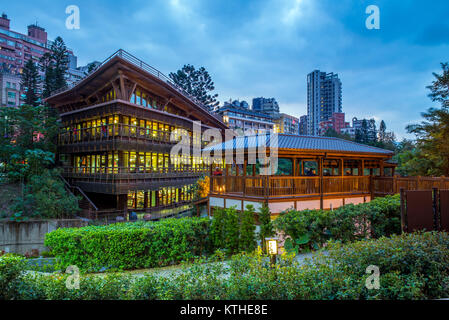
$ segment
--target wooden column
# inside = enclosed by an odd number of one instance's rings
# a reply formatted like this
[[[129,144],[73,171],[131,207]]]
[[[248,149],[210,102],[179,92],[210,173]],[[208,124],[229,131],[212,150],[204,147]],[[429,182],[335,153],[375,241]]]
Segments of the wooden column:
[[[364,159],[362,159],[361,162],[361,176],[364,176]]]
[[[292,161],[292,174],[293,176],[297,176],[297,158],[293,158]]]
[[[319,168],[320,186],[320,209],[323,209],[323,159],[324,158],[320,157],[318,162],[319,164]]]

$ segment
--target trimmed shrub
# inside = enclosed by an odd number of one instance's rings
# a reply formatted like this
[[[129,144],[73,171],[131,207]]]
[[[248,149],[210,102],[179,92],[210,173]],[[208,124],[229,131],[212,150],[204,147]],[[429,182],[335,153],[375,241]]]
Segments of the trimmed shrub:
[[[23,273],[25,269],[25,258],[15,255],[7,254],[0,257],[0,300],[7,300],[14,299],[17,295],[17,288]]]
[[[276,229],[285,233],[291,239],[287,239],[285,246],[290,250],[317,249],[321,247],[329,240],[337,240],[343,242],[351,242],[367,238],[368,237],[378,238],[382,236],[387,236],[401,232],[400,219],[400,199],[399,195],[377,198],[370,202],[356,205],[351,204],[343,206],[332,211],[322,210],[308,210],[298,211],[292,210],[284,213],[272,223]]]
[[[274,268],[270,264],[269,259],[259,253],[235,255],[229,263],[206,262],[201,259],[191,266],[167,276],[149,274],[143,277],[132,277],[115,274],[81,276],[79,290],[68,290],[65,284],[68,275],[49,275],[29,274],[21,276],[20,260],[1,260],[0,279],[8,279],[7,291],[1,291],[3,299],[52,299],[56,300],[123,299],[249,299],[253,300],[294,299],[332,300],[339,299],[430,299],[447,298],[449,294],[449,235],[445,233],[428,233],[406,234],[389,238],[366,240],[345,244],[330,242],[326,255],[322,252],[301,264],[291,255],[285,254],[279,257],[278,262]],[[365,273],[369,265],[376,265],[380,271],[380,289],[366,289],[365,283],[370,274]],[[14,272],[4,266],[13,266]]]
[[[91,226],[80,228],[62,228],[46,234],[45,245],[51,249],[58,261],[58,267],[65,268],[70,265],[75,265],[85,271],[94,271],[134,269],[166,266],[184,261],[190,260],[212,251],[212,247],[209,240],[209,232],[210,220],[206,218],[184,218],[182,219],[168,219],[157,222],[149,222],[121,223],[105,226]]]

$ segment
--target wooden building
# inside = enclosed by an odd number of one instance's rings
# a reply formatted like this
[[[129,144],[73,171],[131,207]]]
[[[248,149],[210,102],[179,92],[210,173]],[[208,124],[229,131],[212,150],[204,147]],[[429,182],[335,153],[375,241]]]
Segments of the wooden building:
[[[176,129],[182,129],[189,134],[190,147],[195,143],[202,144],[201,138],[193,134],[193,121],[201,121],[201,130],[212,128],[226,129],[226,125],[218,118],[209,112],[207,108],[184,92],[162,73],[124,51],[120,49],[100,65],[96,70],[74,85],[54,93],[46,101],[59,111],[62,127],[59,137],[58,155],[64,169],[63,174],[70,185],[77,188],[100,210],[112,210],[150,212],[181,206],[192,201],[192,187],[202,173],[208,172],[208,167],[200,157],[191,156],[187,159],[172,158],[169,151],[177,142],[171,141],[170,134]]]
[[[373,182],[376,177],[388,176],[393,177],[395,166],[392,162],[388,161],[393,155],[392,151],[386,150],[335,138],[289,135],[285,134],[271,135],[267,134],[262,136],[239,137],[205,149],[211,152],[221,149],[222,154],[229,152],[224,172],[220,175],[212,176],[209,203],[209,208],[220,207],[236,207],[239,211],[251,203],[257,210],[264,202],[268,205],[272,214],[276,215],[283,211],[292,208],[299,210],[310,209],[332,209],[351,203],[357,204],[370,201],[373,196]],[[261,163],[253,160],[258,157],[259,147],[266,147],[266,155],[277,155],[277,170],[270,175],[261,175]],[[237,162],[238,154],[243,154],[242,160]]]

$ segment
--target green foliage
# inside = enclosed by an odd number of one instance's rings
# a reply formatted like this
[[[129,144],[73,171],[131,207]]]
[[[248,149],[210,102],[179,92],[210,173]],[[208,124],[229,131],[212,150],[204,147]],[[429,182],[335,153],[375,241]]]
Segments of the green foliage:
[[[407,159],[406,163],[411,173],[417,173],[421,175],[434,175],[438,176],[445,175],[449,175],[449,146],[447,143],[449,136],[449,63],[441,63],[442,74],[433,73],[435,79],[428,88],[431,92],[429,96],[433,102],[437,102],[441,104],[440,108],[431,107],[421,115],[425,119],[419,124],[413,124],[406,127],[409,133],[415,133],[417,140],[415,151],[408,151],[406,155]]]
[[[255,224],[255,210],[252,205],[248,205],[244,211],[241,214],[240,230],[239,247],[240,251],[252,252],[256,249],[255,230],[256,229]]]
[[[265,239],[273,236],[274,234],[273,225],[271,219],[271,214],[267,205],[264,203],[260,209],[258,215],[258,219],[260,224],[259,239],[261,241],[263,249],[265,253],[265,245],[266,247]]]
[[[274,221],[274,225],[277,230],[283,232],[291,238],[285,246],[291,250],[317,249],[331,239],[346,242],[356,241],[368,237],[378,238],[382,236],[386,236],[400,232],[400,199],[399,195],[377,198],[370,202],[356,205],[351,204],[343,206],[333,211],[321,210],[308,210],[298,211],[292,210],[282,214],[279,218]]]
[[[225,240],[226,238],[226,232],[225,228],[226,222],[226,212],[224,208],[220,208],[216,207],[213,211],[214,214],[211,225],[210,234],[212,242],[215,248],[225,248],[226,246]]]
[[[236,207],[225,209],[226,214],[225,223],[225,242],[226,248],[229,254],[237,253],[240,247],[239,243],[240,233],[240,224],[239,217],[235,208]]]
[[[125,299],[147,300],[162,299],[180,299],[263,300],[290,299],[323,300],[438,299],[449,296],[449,235],[445,233],[432,233],[406,234],[373,240],[364,240],[348,244],[330,243],[326,254],[320,253],[300,264],[290,255],[281,255],[275,267],[271,267],[269,259],[257,253],[236,255],[226,264],[199,259],[192,266],[186,266],[180,271],[167,276],[149,274],[142,277],[131,277],[113,273],[106,275],[82,275],[80,279],[80,290],[71,290],[66,288],[67,275],[49,275],[31,274],[23,275],[22,258],[0,258],[0,299],[68,299],[72,300]],[[365,285],[370,275],[366,270],[371,265],[378,266],[380,273],[380,289],[367,289]]]
[[[50,48],[50,52],[45,53],[40,59],[40,67],[42,72],[44,72],[45,76],[43,95],[44,99],[45,98],[49,97],[53,91],[63,87],[67,85],[65,77],[68,67],[69,59],[68,55],[68,51],[62,38],[58,36],[53,42]]]
[[[205,105],[211,108],[217,106],[219,102],[215,99],[218,97],[218,94],[210,94],[215,88],[211,77],[206,69],[202,67],[196,70],[194,66],[190,65],[184,65],[182,69],[177,71],[176,73],[170,73],[169,76],[173,81],[177,85],[187,92],[189,94]]]
[[[29,59],[26,63],[23,69],[21,76],[21,86],[25,93],[25,104],[33,106],[37,106],[39,99],[39,93],[40,79],[37,67],[32,59]]]
[[[60,267],[64,268],[70,265],[77,265],[80,269],[94,271],[113,269],[134,269],[165,266],[189,260],[212,251],[209,235],[210,220],[206,218],[184,218],[182,219],[168,219],[157,222],[150,222],[120,223],[107,226],[92,226],[80,228],[62,228],[46,234],[45,245],[50,248],[58,260]]]
[[[24,258],[19,256],[6,254],[6,255],[0,256],[0,300],[7,300],[14,299],[17,295],[17,288],[24,270],[25,266]]]
[[[215,248],[224,249],[228,255],[243,251],[251,252],[256,248],[255,233],[255,212],[253,206],[247,206],[246,211],[238,213],[235,207],[225,209],[221,208],[214,208],[214,215],[211,226],[211,238]]]
[[[70,217],[76,214],[79,210],[78,199],[72,194],[67,191],[56,170],[46,170],[39,175],[32,175],[28,183],[24,188],[21,195],[15,198],[8,211],[13,213],[10,219],[16,221],[22,221],[34,217],[53,219]]]

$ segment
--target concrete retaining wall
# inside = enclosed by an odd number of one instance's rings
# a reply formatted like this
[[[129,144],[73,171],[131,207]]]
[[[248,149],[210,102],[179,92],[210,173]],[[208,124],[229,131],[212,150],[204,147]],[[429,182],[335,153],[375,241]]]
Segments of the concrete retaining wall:
[[[44,245],[45,234],[50,232],[59,228],[78,227],[82,227],[87,225],[87,222],[79,219],[65,219],[63,220],[34,220],[22,222],[4,221],[0,221],[0,250],[22,254],[26,254],[27,253],[36,255],[43,251],[49,250]]]

